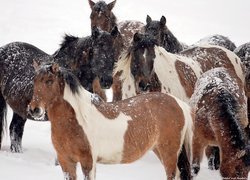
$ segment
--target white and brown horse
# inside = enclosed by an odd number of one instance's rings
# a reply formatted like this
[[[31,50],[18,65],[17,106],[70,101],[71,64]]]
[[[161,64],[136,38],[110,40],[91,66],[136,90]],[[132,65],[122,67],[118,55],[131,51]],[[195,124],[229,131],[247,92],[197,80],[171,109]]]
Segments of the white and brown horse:
[[[34,92],[29,111],[33,116],[38,117],[43,116],[46,110],[51,123],[52,137],[52,141],[56,150],[60,164],[68,179],[72,180],[76,179],[76,163],[80,162],[83,171],[87,180],[95,180],[95,175],[96,163],[114,164],[115,163],[129,163],[141,158],[148,150],[153,150],[164,166],[168,179],[175,179],[177,168],[177,160],[181,148],[184,144],[188,151],[188,156],[191,156],[192,123],[193,123],[192,112],[188,104],[170,95],[157,92],[140,95],[122,101],[111,103],[104,102],[96,95],[92,94],[84,89],[80,84],[74,75],[64,69],[60,68],[55,64],[44,66],[37,70],[34,81]]]
[[[245,129],[249,124],[247,114],[247,99],[244,90],[244,85],[240,79],[230,70],[223,68],[215,68],[204,73],[197,81],[194,92],[190,100],[190,104],[195,108],[195,114],[193,144],[193,160],[192,164],[193,168],[193,175],[197,174],[200,168],[200,163],[202,159],[205,147],[209,145],[219,146],[221,159],[220,171],[223,178],[234,179],[247,179],[250,162],[250,146],[247,133]]]
[[[218,67],[224,67],[235,72],[240,79],[244,82],[245,78],[242,68],[243,68],[239,58],[232,52],[224,48],[217,46],[195,46],[183,51],[178,55],[169,53],[164,49],[158,46],[157,42],[150,36],[136,33],[134,37],[133,44],[128,53],[123,56],[118,62],[114,71],[113,98],[114,101],[127,98],[143,92],[153,91],[157,91],[165,93],[170,93],[184,101],[189,103],[189,100],[194,91],[195,84],[200,75],[208,70]],[[209,169],[218,168],[219,163],[214,167],[213,156],[209,160]],[[212,149],[216,152],[214,156],[218,157],[219,149]],[[219,157],[214,159],[219,161]],[[210,156],[211,152],[206,154]]]
[[[165,93],[170,93],[175,96],[186,102],[188,102],[194,90],[195,83],[201,74],[215,67],[224,67],[233,70],[242,81],[243,83],[245,76],[242,69],[243,67],[239,58],[232,52],[224,48],[217,46],[195,46],[183,51],[178,55],[167,52],[166,50],[158,45],[154,38],[149,35],[136,33],[134,36],[133,43],[128,52],[118,61],[114,70],[114,82],[118,84],[120,83],[119,88],[114,89],[114,100],[124,99],[143,92],[154,91],[159,91]]]

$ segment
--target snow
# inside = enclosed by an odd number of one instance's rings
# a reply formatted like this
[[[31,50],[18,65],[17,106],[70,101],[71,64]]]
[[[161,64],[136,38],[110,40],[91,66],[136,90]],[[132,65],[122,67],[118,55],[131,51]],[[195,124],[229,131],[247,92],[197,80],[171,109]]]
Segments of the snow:
[[[194,43],[206,36],[214,34],[221,34],[229,38],[238,46],[249,41],[250,35],[248,30],[250,26],[250,21],[243,21],[250,16],[250,0],[235,1],[231,0],[209,0],[204,1],[196,0],[177,0],[173,1],[167,0],[146,0],[142,1],[126,0],[117,0],[114,11],[119,21],[131,19],[140,21],[145,23],[147,14],[151,16],[153,20],[159,20],[163,14],[167,19],[167,25],[174,35],[181,41],[189,45]],[[85,36],[90,35],[90,19],[89,21],[90,9],[87,0],[76,0],[72,1],[66,0],[22,0],[0,0],[0,46],[15,41],[23,41],[34,45],[48,53],[52,54],[57,50],[62,40],[62,36],[66,33],[78,36]],[[41,122],[27,121],[25,128],[23,140],[23,153],[19,154],[14,154],[9,151],[10,142],[8,136],[4,136],[3,147],[0,153],[0,159],[1,179],[6,180],[25,180],[63,179],[63,174],[59,166],[54,165],[56,156],[50,138],[50,122]],[[165,173],[162,166],[153,153],[149,153],[141,160],[128,165],[97,165],[97,179],[141,180],[164,179]],[[211,171],[207,169],[207,163],[205,159],[201,165],[201,171],[196,179],[200,180],[220,179],[218,171]],[[78,168],[78,178],[83,180],[80,168]],[[10,120],[11,113],[9,110],[8,119]]]

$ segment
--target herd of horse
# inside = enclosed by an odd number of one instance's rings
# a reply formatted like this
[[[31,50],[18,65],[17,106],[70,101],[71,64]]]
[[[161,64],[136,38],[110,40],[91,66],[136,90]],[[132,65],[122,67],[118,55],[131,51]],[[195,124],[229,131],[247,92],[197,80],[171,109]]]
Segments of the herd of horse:
[[[247,179],[250,168],[250,132],[249,128],[250,106],[250,42],[237,47],[230,39],[221,35],[216,35],[205,38],[193,45],[189,46],[179,41],[166,26],[166,19],[163,15],[158,22],[147,15],[145,24],[138,21],[130,21],[118,22],[112,11],[115,5],[116,0],[107,4],[103,1],[95,2],[88,0],[91,10],[91,35],[83,38],[65,35],[60,47],[56,52],[50,55],[30,44],[19,42],[10,43],[0,48],[0,147],[6,124],[7,103],[14,111],[9,129],[11,142],[10,148],[12,152],[22,152],[22,138],[26,119],[41,121],[51,120],[51,127],[52,141],[56,151],[58,160],[66,179],[76,180],[76,163],[80,162],[86,180],[95,180],[96,163],[112,164],[117,163],[130,163],[140,158],[150,150],[154,152],[164,166],[168,179],[174,179],[178,176],[182,179],[191,179],[198,174],[204,151],[206,152],[210,169],[219,169],[223,178],[236,178]],[[112,102],[108,102],[105,90],[112,88]]]

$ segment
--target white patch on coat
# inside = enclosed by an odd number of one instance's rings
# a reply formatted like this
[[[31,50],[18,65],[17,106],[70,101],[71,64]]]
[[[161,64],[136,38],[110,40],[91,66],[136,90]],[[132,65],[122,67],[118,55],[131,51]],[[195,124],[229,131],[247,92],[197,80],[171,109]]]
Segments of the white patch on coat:
[[[123,151],[124,140],[124,136],[128,127],[128,123],[132,118],[122,113],[121,112],[117,118],[111,120],[107,118],[97,110],[97,108],[91,102],[92,94],[87,91],[83,88],[79,88],[79,93],[73,94],[68,85],[65,85],[64,94],[64,98],[73,108],[76,114],[77,121],[82,127],[88,139],[90,144],[93,157],[94,161],[95,160],[100,157],[102,163],[120,163],[122,159]]]
[[[166,89],[170,89],[171,94],[188,103],[189,99],[189,98],[186,94],[186,92],[184,88],[181,84],[178,73],[176,70],[175,65],[177,59],[182,62],[188,65],[194,72],[197,77],[201,76],[202,71],[200,67],[199,63],[198,63],[190,58],[185,57],[174,54],[168,53],[165,49],[161,47],[155,46],[155,54],[156,56],[154,62],[154,70],[158,77],[163,87],[167,87]],[[166,94],[166,90],[165,91],[162,87],[162,92]]]
[[[186,148],[187,155],[190,159],[189,160],[193,159],[192,158],[192,148],[193,130],[193,119],[192,114],[193,112],[190,106],[185,102],[173,96],[171,97],[174,97],[177,102],[181,108],[183,112],[184,116],[185,122],[184,126],[181,132],[181,144],[185,143],[184,144]],[[180,152],[179,150],[178,154],[178,156]],[[181,151],[181,146],[180,149]]]
[[[131,73],[130,64],[131,66],[131,56],[130,56],[126,53],[122,55],[120,60],[116,63],[114,73],[115,74],[120,71],[122,71],[122,73],[120,77],[119,76],[121,83],[122,81],[122,99],[126,99],[130,97],[132,97],[136,95],[135,81],[133,76]],[[131,88],[128,88],[129,87]]]

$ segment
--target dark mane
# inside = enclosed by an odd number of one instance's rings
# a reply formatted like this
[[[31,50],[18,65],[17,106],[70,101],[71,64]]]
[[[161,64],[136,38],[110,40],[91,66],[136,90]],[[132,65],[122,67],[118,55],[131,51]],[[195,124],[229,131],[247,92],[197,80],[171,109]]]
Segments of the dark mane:
[[[220,111],[219,109],[221,120],[224,121],[228,121],[226,122],[225,122],[228,126],[231,139],[231,142],[234,147],[239,149],[243,149],[245,148],[246,140],[246,136],[244,133],[244,129],[239,123],[239,121],[237,115],[240,108],[237,102],[232,94],[225,90],[221,90],[218,95],[217,97],[217,101],[219,105]]]
[[[72,43],[77,41],[78,39],[79,41],[79,38],[72,35],[66,34],[65,34],[63,38],[63,40],[61,44],[60,45],[61,48],[65,48],[66,47],[70,44],[72,44]]]

